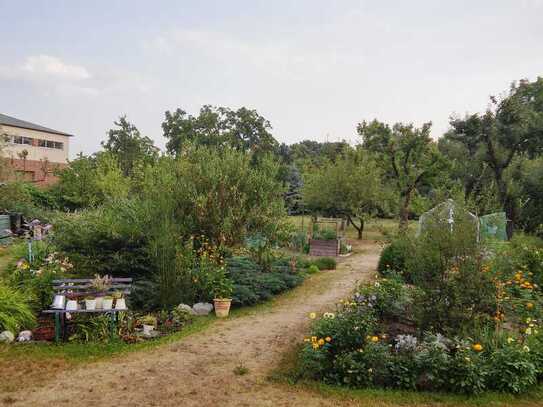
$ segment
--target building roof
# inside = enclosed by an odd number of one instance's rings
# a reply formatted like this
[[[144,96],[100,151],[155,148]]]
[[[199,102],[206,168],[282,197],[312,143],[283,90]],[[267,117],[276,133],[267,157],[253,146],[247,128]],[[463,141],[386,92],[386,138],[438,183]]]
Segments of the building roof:
[[[0,125],[4,125],[9,126],[33,130],[45,132],[67,136],[72,136],[74,135],[52,129],[36,124],[22,120],[9,116],[0,113]]]

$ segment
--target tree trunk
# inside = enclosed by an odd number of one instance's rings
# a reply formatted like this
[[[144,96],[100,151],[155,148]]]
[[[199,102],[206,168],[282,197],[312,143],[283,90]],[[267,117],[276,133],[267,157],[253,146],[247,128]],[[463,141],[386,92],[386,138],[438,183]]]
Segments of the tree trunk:
[[[364,220],[363,218],[359,218],[360,222],[360,226],[356,225],[352,218],[353,217],[348,216],[348,219],[351,224],[357,231],[357,238],[358,240],[362,240],[362,236],[365,224]]]
[[[412,190],[410,189],[403,193],[400,200],[399,227],[399,231],[402,233],[406,232],[408,228],[409,213],[409,209],[411,198]]]

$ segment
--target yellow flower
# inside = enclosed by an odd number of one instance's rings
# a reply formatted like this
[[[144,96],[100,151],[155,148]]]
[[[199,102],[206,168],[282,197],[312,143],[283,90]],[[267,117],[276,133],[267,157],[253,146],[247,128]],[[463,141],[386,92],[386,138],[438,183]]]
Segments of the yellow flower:
[[[534,304],[530,302],[526,304],[526,308],[528,309],[532,309],[534,306]]]
[[[483,346],[481,344],[477,343],[473,345],[472,344],[472,349],[477,352],[481,352],[483,350]]]
[[[525,345],[523,348],[523,349],[525,352],[529,352],[530,350],[530,348],[529,347]]]
[[[379,337],[377,336],[372,336],[371,338],[371,342],[375,343],[379,341]]]
[[[507,339],[507,343],[509,344],[515,341],[515,339],[511,337],[508,337]]]
[[[315,319],[316,318],[316,314],[317,313],[313,312],[309,314],[309,318],[311,319]]]
[[[326,342],[331,342],[332,340],[333,339],[329,336],[328,335],[325,339]]]
[[[311,338],[311,342],[315,343],[316,341],[317,343],[317,337],[316,336],[312,336]]]
[[[305,342],[310,342],[310,339],[309,338],[305,338],[304,341]]]
[[[312,348],[314,349],[318,349],[319,347],[320,346],[316,343],[313,343]]]
[[[325,340],[321,338],[321,339],[318,340],[318,345],[323,346],[325,344]]]

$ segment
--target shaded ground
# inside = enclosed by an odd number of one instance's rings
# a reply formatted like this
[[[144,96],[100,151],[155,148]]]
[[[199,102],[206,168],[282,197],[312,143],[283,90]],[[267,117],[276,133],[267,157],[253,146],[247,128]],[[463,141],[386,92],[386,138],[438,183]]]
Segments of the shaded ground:
[[[25,387],[8,395],[2,402],[9,405],[54,406],[70,405],[74,406],[97,405],[136,406],[325,406],[338,405],[338,400],[324,399],[319,393],[270,382],[266,378],[278,363],[284,353],[302,340],[308,323],[308,314],[331,306],[351,292],[357,281],[368,278],[374,270],[378,257],[378,245],[366,243],[357,249],[363,251],[342,260],[337,270],[320,273],[289,294],[281,297],[272,308],[233,319],[218,322],[205,331],[148,352],[133,353],[113,360],[91,364],[66,371],[34,388]],[[238,366],[245,366],[249,371],[244,376],[233,373]],[[346,399],[341,405],[352,405]]]

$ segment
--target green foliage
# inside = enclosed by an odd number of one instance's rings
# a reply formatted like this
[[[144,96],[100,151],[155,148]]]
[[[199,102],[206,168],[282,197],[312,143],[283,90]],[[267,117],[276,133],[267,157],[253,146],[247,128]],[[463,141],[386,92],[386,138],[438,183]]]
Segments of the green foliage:
[[[411,242],[406,237],[398,237],[400,238],[393,239],[390,244],[385,247],[381,252],[377,268],[380,275],[384,277],[391,277],[399,275],[404,278],[406,282],[412,283],[406,273],[406,262],[411,254]]]
[[[159,197],[164,200],[169,200],[175,218],[185,234],[204,235],[215,246],[238,244],[248,235],[258,232],[273,240],[284,211],[281,186],[275,179],[278,167],[271,159],[263,158],[257,167],[251,166],[251,156],[245,153],[226,148],[219,151],[208,148],[200,147],[192,149],[175,160],[168,158],[163,159],[146,173],[142,194],[144,199],[151,203]]]
[[[483,115],[477,114],[468,115],[464,118],[455,118],[451,120],[452,129],[446,137],[455,142],[462,144],[470,154],[460,159],[468,161],[479,160],[481,164],[489,168],[494,181],[499,202],[510,221],[508,225],[508,238],[512,236],[513,226],[519,221],[519,206],[516,194],[516,182],[508,182],[506,172],[516,163],[516,158],[526,154],[530,156],[534,156],[541,153],[541,147],[543,138],[541,130],[543,119],[543,78],[538,78],[533,82],[524,79],[512,84],[507,95],[500,99],[491,96],[491,105]],[[469,177],[465,183],[471,186]]]
[[[248,257],[232,257],[226,261],[226,269],[228,278],[232,280],[233,284],[233,292],[232,297],[234,305],[251,305],[271,299],[275,295],[299,285],[303,280],[303,276],[292,271],[286,259],[282,262],[275,262],[269,272],[264,272],[261,266]]]
[[[15,334],[20,330],[32,328],[35,324],[35,316],[29,303],[29,298],[24,292],[7,286],[0,283],[0,330],[7,330],[11,331]]]
[[[198,116],[193,116],[180,109],[173,112],[167,111],[162,125],[164,136],[168,141],[166,146],[169,153],[179,155],[185,152],[188,145],[220,147],[221,148],[228,147],[245,152],[250,151],[259,156],[274,151],[279,145],[269,131],[271,127],[270,123],[255,110],[251,110],[243,107],[235,111],[225,107],[215,107],[205,104],[201,109]]]
[[[86,156],[79,154],[75,160],[71,161],[68,167],[58,172],[59,182],[52,188],[52,192],[59,197],[61,205],[69,210],[94,207],[113,201],[125,199],[130,191],[130,179],[125,177],[114,154],[109,152],[101,152],[91,156]]]
[[[406,280],[412,282],[422,289],[416,303],[422,329],[436,330],[440,332],[453,331],[470,324],[484,323],[495,308],[495,288],[490,275],[482,271],[484,251],[476,240],[475,227],[471,218],[461,207],[455,207],[455,224],[451,227],[446,217],[442,217],[438,214],[432,214],[420,236],[415,240],[409,257],[406,262],[405,276]]]
[[[132,177],[138,172],[140,168],[146,165],[154,163],[158,157],[158,148],[154,146],[153,141],[149,138],[141,135],[138,129],[127,120],[126,116],[121,116],[118,122],[114,123],[117,128],[108,131],[108,140],[101,143],[105,150],[113,154],[117,161],[124,176]]]
[[[489,387],[495,390],[515,393],[519,393],[523,392],[536,383],[537,377],[536,367],[531,361],[530,353],[517,346],[506,346],[492,353],[489,364]]]
[[[399,214],[400,220],[400,229],[406,231],[411,202],[414,192],[424,184],[432,181],[444,168],[444,161],[430,135],[431,123],[426,123],[419,129],[410,124],[396,123],[392,128],[386,124],[373,119],[370,123],[364,121],[358,125],[357,130],[363,141],[364,148],[377,154],[383,164],[386,177],[394,183],[397,191],[400,210]]]
[[[99,208],[85,210],[57,218],[55,222],[55,230],[53,239],[59,251],[66,253],[75,266],[74,270],[80,275],[90,277],[96,274],[119,276],[140,276],[149,275],[154,271],[147,247],[149,241],[147,226],[149,222],[148,215],[145,209],[139,202],[132,200],[112,202]]]
[[[303,199],[306,208],[314,212],[336,216],[345,216],[356,229],[361,237],[365,221],[376,214],[387,212],[387,194],[381,180],[381,172],[375,160],[366,152],[358,151],[349,154],[333,163],[314,168],[304,174]]]
[[[318,257],[312,261],[313,264],[317,266],[319,270],[332,270],[336,269],[337,264],[335,259],[331,257]]]
[[[313,232],[313,239],[320,240],[336,240],[337,238],[337,234],[335,230],[326,228],[324,229],[317,229],[317,230]]]
[[[72,324],[69,329],[70,333],[68,340],[74,342],[107,342],[111,340],[111,321],[109,316],[105,315],[95,315],[75,314]]]
[[[310,274],[315,274],[319,272],[320,270],[318,266],[314,264],[311,264],[307,269],[307,273]]]

